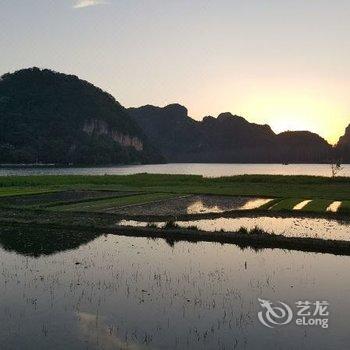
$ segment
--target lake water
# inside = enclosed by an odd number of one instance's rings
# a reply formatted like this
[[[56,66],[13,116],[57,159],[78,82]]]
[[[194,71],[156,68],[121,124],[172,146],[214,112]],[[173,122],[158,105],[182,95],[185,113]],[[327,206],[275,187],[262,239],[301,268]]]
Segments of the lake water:
[[[16,240],[9,239],[15,232],[4,232],[0,231],[0,329],[1,349],[77,349],[271,349],[347,349],[350,343],[348,324],[350,313],[348,298],[350,291],[349,271],[350,257],[272,249],[257,250],[241,249],[234,245],[201,242],[197,243],[179,242],[172,246],[161,239],[152,239],[105,235],[77,241],[76,233],[71,236],[53,232],[17,233]],[[329,305],[329,327],[297,325],[295,311],[297,301],[327,301]],[[262,309],[257,298],[288,304],[294,313],[293,320],[288,324],[269,328],[259,323],[258,314]]]
[[[0,176],[19,175],[66,175],[70,174],[79,175],[122,175],[142,173],[181,174],[187,174],[202,175],[206,177],[214,177],[238,175],[249,174],[295,175],[306,175],[331,176],[331,169],[329,164],[292,164],[288,165],[276,164],[208,164],[186,163],[180,164],[139,165],[106,167],[67,167],[63,168],[51,167],[0,167]],[[343,165],[343,169],[339,175],[342,176],[350,176],[350,164]]]

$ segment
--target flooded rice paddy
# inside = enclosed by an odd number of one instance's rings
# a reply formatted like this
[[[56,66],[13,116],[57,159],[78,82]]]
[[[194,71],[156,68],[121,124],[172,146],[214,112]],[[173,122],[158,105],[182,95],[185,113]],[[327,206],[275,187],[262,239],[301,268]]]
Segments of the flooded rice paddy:
[[[201,230],[210,232],[219,231],[233,232],[238,230],[242,227],[251,230],[257,227],[268,233],[280,234],[289,237],[303,237],[350,241],[350,221],[345,221],[316,218],[280,217],[258,216],[260,217],[218,218],[183,221],[174,222],[181,227],[186,228],[191,227],[195,227]],[[118,223],[123,226],[146,227],[150,223],[141,221],[129,220],[122,220]],[[153,224],[159,227],[163,227],[166,223],[162,222],[154,222]]]
[[[170,246],[165,240],[128,237],[107,234],[102,236],[73,232],[5,231],[0,228],[0,329],[1,349],[228,349],[272,349],[347,348],[350,341],[348,326],[350,307],[349,257],[271,249],[258,250],[242,249],[230,244],[178,242]],[[327,300],[329,304],[329,327],[325,329],[318,326],[298,326],[294,323],[273,328],[264,327],[258,320],[259,305],[258,297],[276,302],[280,300],[292,306],[299,300]],[[10,239],[15,233],[16,241]]]
[[[204,195],[188,195],[180,197],[144,204],[122,208],[113,209],[112,212],[124,213],[130,215],[176,215],[189,214],[212,213],[221,213],[232,210],[242,210],[255,209],[265,204],[269,203],[272,199],[248,197],[234,197],[226,196]]]

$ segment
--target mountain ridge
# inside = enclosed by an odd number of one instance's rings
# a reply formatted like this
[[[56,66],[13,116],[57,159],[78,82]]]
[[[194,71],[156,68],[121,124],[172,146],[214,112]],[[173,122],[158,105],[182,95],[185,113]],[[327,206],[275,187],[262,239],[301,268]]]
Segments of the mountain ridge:
[[[75,76],[34,67],[29,69],[25,69],[3,75],[0,80],[0,162],[5,163],[54,163],[95,164],[140,163],[158,162],[163,159],[153,148],[138,125],[128,114],[125,108],[110,95],[94,85]]]
[[[162,107],[149,105],[136,108],[129,108],[128,111],[139,124],[151,141],[160,148],[168,161],[172,162],[248,162],[261,163],[283,162],[306,163],[329,162],[332,157],[333,148],[327,141],[317,134],[309,131],[287,131],[276,134],[268,124],[260,124],[252,123],[240,116],[234,115],[229,112],[220,113],[218,117],[206,116],[201,121],[195,120],[188,116],[187,108],[178,104],[173,104]],[[170,108],[173,113],[167,113]],[[193,135],[190,138],[183,135]]]
[[[30,163],[87,164],[91,165],[178,162],[241,163],[329,163],[336,158],[343,162],[350,162],[350,124],[334,148],[327,141],[317,134],[309,131],[287,131],[276,134],[269,125],[252,123],[240,116],[226,112],[220,113],[217,117],[206,116],[200,121],[191,118],[186,107],[178,103],[174,103],[161,107],[148,105],[126,109],[111,95],[90,83],[75,76],[35,67],[5,74],[0,79],[0,163]]]

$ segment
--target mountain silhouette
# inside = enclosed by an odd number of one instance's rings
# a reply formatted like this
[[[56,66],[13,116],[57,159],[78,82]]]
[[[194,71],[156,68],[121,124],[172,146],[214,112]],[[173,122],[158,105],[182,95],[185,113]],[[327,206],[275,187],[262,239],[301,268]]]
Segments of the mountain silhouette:
[[[342,162],[346,163],[350,163],[350,124],[346,129],[344,135],[340,137],[340,138],[336,146],[337,158]]]
[[[91,164],[144,163],[158,162],[162,161],[162,157],[150,144],[139,127],[128,114],[125,108],[120,105],[113,97],[87,82],[79,79],[75,76],[62,74],[45,69],[32,68],[18,71],[12,74],[4,74],[0,80],[0,163],[68,163]]]
[[[322,163],[329,162],[336,157],[344,162],[350,162],[350,124],[334,149],[326,140],[316,134],[308,131],[288,131],[277,134],[267,125],[251,123],[242,117],[226,112],[217,117],[207,116],[200,122],[189,117],[187,109],[179,104],[173,104],[163,107],[149,105],[127,109],[120,105],[112,96],[91,84],[75,76],[58,73],[47,69],[31,68],[4,75],[0,78],[0,163],[30,163],[85,164],[89,165],[176,162],[243,163]]]
[[[274,133],[270,126],[251,123],[242,117],[228,113],[222,113],[216,118],[210,116],[204,117],[202,121],[196,121],[189,117],[186,108],[176,103],[162,108],[149,105],[137,108],[129,108],[128,112],[137,122],[151,141],[163,154],[168,162],[185,162],[268,163],[290,163],[314,163],[327,162],[331,159],[332,147],[329,143],[318,135],[307,131],[289,131],[278,134]]]

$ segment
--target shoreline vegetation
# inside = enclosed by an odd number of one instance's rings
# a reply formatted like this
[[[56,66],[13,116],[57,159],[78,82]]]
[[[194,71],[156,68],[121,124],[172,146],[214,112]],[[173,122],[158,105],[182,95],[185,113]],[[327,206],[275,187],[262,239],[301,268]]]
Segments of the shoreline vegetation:
[[[276,164],[281,165],[327,165],[331,167],[331,158],[326,160],[317,162],[300,161],[294,162],[261,162],[243,161],[226,163],[224,162],[206,162],[191,160],[192,161],[176,162],[171,162],[149,163],[136,162],[128,163],[112,163],[96,164],[74,163],[69,163],[65,162],[59,163],[45,163],[41,162],[35,163],[0,163],[0,167],[18,167],[39,168],[43,167],[72,168],[100,168],[122,166],[145,165],[152,165],[175,164],[229,164],[233,165],[242,164],[254,164],[258,165],[262,164],[267,165],[272,165]],[[346,165],[350,164],[350,161],[342,161],[340,165]]]
[[[185,241],[203,241],[235,244],[241,247],[250,247],[254,249],[267,248],[277,248],[336,254],[350,255],[350,241],[334,240],[306,237],[285,237],[279,232],[269,233],[257,228],[250,230],[243,228],[233,232],[214,231],[212,232],[202,231],[195,227],[181,228],[172,223],[179,220],[189,221],[202,219],[252,217],[257,218],[261,216],[282,217],[321,218],[350,222],[350,178],[341,177],[329,178],[309,176],[249,175],[215,178],[207,178],[191,175],[179,175],[140,174],[134,175],[88,176],[12,176],[0,178],[0,227],[18,227],[24,230],[29,227],[64,229],[87,232],[108,233],[156,238],[165,238],[168,242]],[[258,196],[262,198],[273,198],[270,202],[255,209],[191,214],[161,215],[131,215],[111,211],[111,208],[125,208],[144,205],[148,203],[163,202],[194,194],[217,195],[233,198],[237,196]],[[125,219],[150,222],[159,221],[167,222],[166,228],[121,226],[117,223]],[[334,201],[342,201],[338,212],[329,212],[325,209]],[[295,203],[307,199],[313,201],[300,210],[292,210]]]

